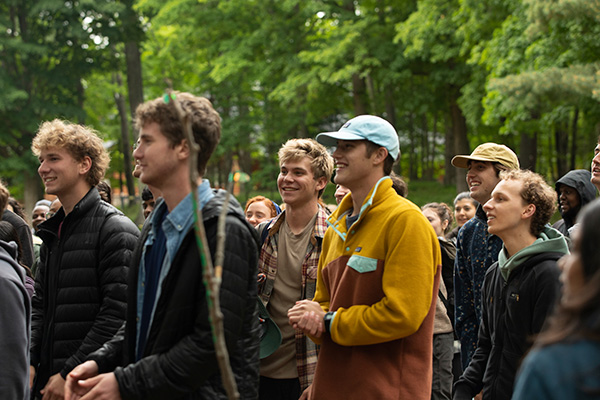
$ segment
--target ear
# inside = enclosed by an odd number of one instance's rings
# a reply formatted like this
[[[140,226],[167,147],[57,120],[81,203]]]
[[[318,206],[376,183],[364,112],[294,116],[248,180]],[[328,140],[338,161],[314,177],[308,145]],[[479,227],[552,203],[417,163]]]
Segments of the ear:
[[[388,151],[385,147],[380,147],[373,153],[372,158],[374,164],[377,165],[384,162],[388,155]]]
[[[327,181],[326,177],[321,177],[316,180],[316,190],[319,191],[326,187]]]
[[[180,143],[175,146],[176,152],[177,150],[177,155],[180,160],[187,160],[190,156],[190,147],[187,139],[183,139]]]
[[[444,220],[442,224],[442,231],[445,231],[448,226],[449,222],[449,220]]]
[[[522,219],[526,219],[530,218],[534,215],[536,210],[536,206],[533,204],[528,204],[524,209],[522,213]]]
[[[84,156],[82,160],[79,163],[78,171],[80,175],[84,175],[88,173],[88,172],[91,168],[92,164],[92,159],[88,156]]]

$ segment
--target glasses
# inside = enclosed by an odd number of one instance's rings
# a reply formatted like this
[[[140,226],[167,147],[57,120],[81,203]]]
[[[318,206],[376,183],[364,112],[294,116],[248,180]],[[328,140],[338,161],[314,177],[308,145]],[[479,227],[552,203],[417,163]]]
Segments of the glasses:
[[[57,213],[55,212],[50,211],[46,213],[46,219],[50,219],[52,217]]]

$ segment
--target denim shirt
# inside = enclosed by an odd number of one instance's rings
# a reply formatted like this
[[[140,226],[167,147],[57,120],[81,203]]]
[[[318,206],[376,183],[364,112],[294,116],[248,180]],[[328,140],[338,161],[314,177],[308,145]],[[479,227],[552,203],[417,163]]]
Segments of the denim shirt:
[[[187,234],[193,227],[193,197],[191,192],[165,217],[162,228],[166,237],[166,245],[167,249],[160,273],[159,281],[155,301],[149,326],[151,327],[155,309],[160,297],[163,282],[170,270],[171,265],[176,254],[183,240]],[[136,343],[136,349],[139,344],[139,338],[142,315],[146,274],[145,267],[145,260],[146,252],[153,243],[156,235],[154,227],[158,218],[162,213],[160,210],[167,207],[164,200],[151,216],[151,220],[152,226],[144,245],[142,256],[140,260],[140,265],[137,286],[137,305],[136,312],[137,316],[136,329],[137,334]],[[198,186],[198,191],[199,207],[202,209],[210,199],[214,197],[209,181],[203,178],[201,185]]]

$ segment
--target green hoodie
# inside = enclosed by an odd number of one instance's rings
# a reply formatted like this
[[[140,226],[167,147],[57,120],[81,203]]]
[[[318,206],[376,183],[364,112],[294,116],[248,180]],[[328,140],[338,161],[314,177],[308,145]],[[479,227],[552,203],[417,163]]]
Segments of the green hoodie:
[[[568,243],[565,237],[557,230],[546,225],[544,229],[540,234],[533,244],[522,249],[508,259],[503,245],[498,258],[498,263],[500,271],[506,282],[510,273],[510,272],[523,263],[532,256],[538,254],[546,252],[557,252],[565,254],[569,254]]]

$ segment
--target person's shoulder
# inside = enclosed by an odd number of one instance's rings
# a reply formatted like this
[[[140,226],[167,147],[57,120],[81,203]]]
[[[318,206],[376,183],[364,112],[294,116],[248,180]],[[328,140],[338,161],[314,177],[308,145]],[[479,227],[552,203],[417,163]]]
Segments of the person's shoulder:
[[[102,226],[103,230],[112,231],[125,231],[139,235],[140,231],[133,221],[121,211],[112,205],[102,201],[100,201],[94,215],[103,221]]]
[[[591,340],[576,340],[572,341],[564,341],[533,349],[527,356],[523,363],[523,368],[528,368],[540,370],[545,370],[549,368],[556,370],[573,368],[573,364],[578,364],[583,361],[600,366],[600,342]]]
[[[19,216],[13,212],[7,209],[3,212],[2,216],[2,220],[6,221],[12,224],[15,228],[19,228],[23,226],[27,226],[27,224],[25,220],[24,220]]]

